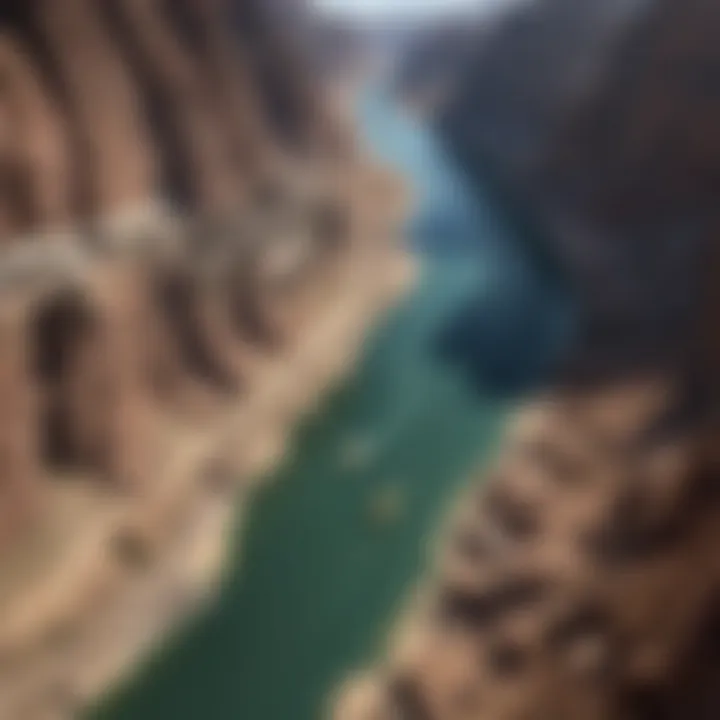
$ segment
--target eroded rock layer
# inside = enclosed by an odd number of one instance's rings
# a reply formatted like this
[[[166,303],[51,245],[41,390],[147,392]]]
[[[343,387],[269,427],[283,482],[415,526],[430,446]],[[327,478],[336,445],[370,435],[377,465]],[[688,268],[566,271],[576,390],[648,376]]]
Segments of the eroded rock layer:
[[[458,502],[458,510],[442,540],[432,576],[391,643],[388,659],[377,675],[357,682],[343,695],[336,717],[340,720],[529,720],[711,718],[719,713],[717,650],[719,514],[717,428],[698,423],[670,433],[658,431],[658,422],[673,402],[672,387],[660,380],[607,387],[590,392],[549,395],[521,413],[491,473]]]
[[[279,458],[289,428],[348,364],[371,318],[392,300],[410,277],[404,255],[392,241],[402,213],[402,196],[394,178],[364,163],[353,148],[352,135],[295,52],[277,17],[302,9],[257,0],[9,0],[0,4],[0,377],[3,401],[0,422],[0,607],[0,718],[68,718],[131,667],[140,652],[201,600],[220,575],[225,535],[237,501],[258,474]]]
[[[248,58],[274,54],[272,42],[262,52],[246,45],[232,23],[238,3],[193,1],[125,0],[97,3],[87,0],[5,2],[0,20],[0,116],[4,186],[2,197],[2,302],[8,306],[6,353],[25,353],[25,361],[8,362],[8,385],[17,385],[17,402],[7,403],[10,433],[7,476],[32,477],[38,464],[51,471],[99,471],[119,486],[136,486],[143,430],[128,427],[141,407],[190,395],[220,396],[241,391],[243,346],[269,347],[287,335],[271,311],[278,283],[293,284],[306,270],[289,267],[287,279],[270,279],[263,267],[271,253],[303,257],[308,268],[329,260],[347,245],[352,223],[349,190],[336,179],[351,172],[351,166],[323,147],[304,157],[286,151],[268,119],[267,85]],[[289,108],[284,121],[296,128],[298,149],[313,146],[305,127],[330,112],[319,95]],[[293,74],[277,72],[275,82],[293,86]],[[264,14],[258,3],[241,2],[243,10]]]

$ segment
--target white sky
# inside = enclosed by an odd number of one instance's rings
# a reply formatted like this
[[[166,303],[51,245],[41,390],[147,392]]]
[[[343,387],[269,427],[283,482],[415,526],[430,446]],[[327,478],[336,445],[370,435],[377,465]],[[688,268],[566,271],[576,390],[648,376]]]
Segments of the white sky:
[[[407,15],[429,17],[464,8],[470,8],[491,7],[507,0],[313,0],[318,9],[361,18],[374,18],[386,16]]]

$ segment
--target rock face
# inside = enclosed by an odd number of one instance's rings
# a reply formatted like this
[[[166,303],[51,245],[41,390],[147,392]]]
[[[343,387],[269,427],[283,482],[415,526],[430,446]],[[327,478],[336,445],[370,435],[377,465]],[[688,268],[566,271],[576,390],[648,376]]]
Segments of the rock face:
[[[352,138],[281,26],[302,12],[302,5],[256,0],[9,0],[0,6],[0,410],[0,658],[0,718],[69,718],[120,675],[147,645],[203,597],[220,575],[223,540],[240,492],[280,454],[286,434],[298,416],[347,365],[372,317],[399,292],[408,265],[390,238],[402,213],[397,183],[353,153]],[[358,259],[375,266],[372,274],[357,273]]]
[[[572,372],[521,411],[488,477],[461,498],[431,573],[393,642],[382,670],[352,685],[341,696],[337,720],[575,720],[674,720],[720,716],[718,611],[720,502],[718,305],[717,173],[720,168],[715,93],[720,57],[714,38],[720,29],[719,5],[712,2],[539,0],[501,21],[480,47],[463,78],[463,91],[444,109],[439,122],[458,158],[472,174],[490,172],[510,198],[543,229],[547,246],[574,283],[587,312],[586,331]]]
[[[720,21],[715,5],[699,0],[680,4],[658,0],[645,2],[542,0],[523,4],[485,29],[471,60],[465,62],[458,89],[439,114],[438,125],[459,162],[474,176],[489,175],[504,191],[520,213],[526,214],[545,234],[547,247],[571,280],[587,314],[584,360],[596,373],[662,361],[668,365],[686,362],[688,348],[696,349],[692,319],[704,302],[697,292],[703,267],[707,269],[716,219],[713,176],[718,166],[713,80],[720,67],[720,57],[711,38]]]
[[[718,694],[717,592],[720,570],[717,559],[718,529],[718,456],[707,442],[716,444],[716,428],[698,427],[663,438],[652,432],[653,423],[673,400],[671,387],[657,379],[583,393],[548,396],[521,413],[490,477],[460,500],[455,518],[439,549],[439,561],[394,641],[383,672],[353,685],[342,697],[336,715],[339,720],[382,720],[399,717],[409,720],[493,720],[548,719],[644,720],[716,717],[720,709]]]
[[[392,76],[392,85],[394,92],[403,102],[432,116],[437,109],[445,106],[457,93],[457,83],[461,82],[466,67],[471,63],[479,44],[483,43],[483,31],[486,25],[479,23],[472,13],[458,17],[452,16],[448,19],[437,20],[408,31],[408,36],[398,50],[395,67]]]
[[[3,288],[6,384],[15,401],[6,403],[8,450],[3,456],[6,483],[33,482],[38,464],[48,470],[99,471],[119,486],[133,487],[139,481],[146,431],[134,419],[155,393],[166,398],[203,388],[211,394],[237,390],[242,382],[234,360],[243,345],[279,336],[263,303],[259,264],[266,249],[265,234],[305,233],[313,253],[342,245],[348,223],[320,229],[320,217],[349,212],[328,174],[306,192],[283,171],[293,161],[267,117],[274,113],[259,66],[283,46],[268,32],[263,48],[250,47],[229,21],[238,12],[266,16],[259,3],[185,0],[170,7],[157,0],[113,0],[104,4],[83,0],[5,3],[0,22],[0,103],[5,191],[2,195]],[[319,94],[299,93],[283,117],[295,140],[294,150],[331,165],[341,160],[312,135],[326,110]],[[287,93],[295,90],[303,66],[277,64],[272,81]],[[269,211],[290,213],[283,227],[270,228],[259,202],[270,190],[276,206]]]

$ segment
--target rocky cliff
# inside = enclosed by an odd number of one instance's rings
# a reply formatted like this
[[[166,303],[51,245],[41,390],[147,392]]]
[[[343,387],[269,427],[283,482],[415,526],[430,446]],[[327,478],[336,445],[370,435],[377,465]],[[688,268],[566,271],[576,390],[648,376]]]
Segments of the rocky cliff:
[[[72,717],[205,596],[219,576],[225,535],[234,510],[257,476],[280,456],[287,433],[297,418],[347,366],[366,326],[408,279],[406,261],[392,241],[401,212],[401,195],[393,179],[363,161],[340,114],[314,80],[301,43],[287,31],[304,17],[301,3],[258,0],[9,0],[0,5],[0,379],[3,400],[0,423],[0,606],[0,718]]]
[[[551,393],[520,412],[491,471],[463,495],[436,550],[431,571],[389,643],[388,657],[376,671],[352,683],[342,695],[335,716],[340,720],[527,720],[669,720],[714,718],[720,711],[717,619],[718,561],[718,480],[717,427],[697,425],[661,438],[651,428],[676,398],[665,379],[656,378],[576,393]]]
[[[119,484],[133,484],[133,462],[140,450],[121,449],[89,415],[100,410],[74,408],[102,402],[76,399],[84,375],[89,362],[99,391],[120,395],[103,422],[126,434],[124,413],[135,407],[144,376],[161,378],[167,393],[194,382],[222,391],[238,386],[230,370],[233,332],[271,338],[271,322],[231,276],[246,273],[263,250],[257,223],[278,222],[282,212],[327,247],[341,245],[347,228],[347,206],[333,194],[327,177],[302,187],[288,170],[305,149],[312,153],[317,164],[339,158],[312,133],[328,141],[328,131],[319,131],[326,108],[308,91],[297,91],[302,66],[279,63],[271,79],[242,55],[260,59],[274,55],[270,38],[264,48],[249,49],[233,32],[224,16],[236,8],[227,3],[183,2],[169,8],[151,0],[122,0],[100,4],[85,0],[41,1],[4,4],[0,49],[4,184],[2,221],[6,285],[17,285],[23,273],[29,276],[17,293],[27,293],[27,320],[19,323],[14,352],[29,352],[27,371],[43,391],[17,398],[10,416],[37,417],[33,424],[18,423],[6,457],[17,476],[30,475],[42,452],[111,473]],[[99,283],[111,307],[104,308],[78,278],[95,268],[120,266],[102,262],[118,255],[125,265],[138,259],[137,252],[120,246],[135,244],[154,261],[153,268],[115,282],[138,287],[110,291],[111,279]],[[136,327],[135,347],[103,351],[103,335],[113,313]],[[274,97],[299,94],[285,102],[282,115],[295,144],[292,154],[284,148],[285,137],[274,121]],[[258,210],[263,202],[276,204],[262,220]],[[169,231],[169,218],[181,219],[182,229]],[[244,10],[262,13],[254,3],[239,3]],[[107,374],[119,379],[111,391]],[[36,437],[20,441],[23,431]],[[206,297],[208,284],[217,297]]]
[[[458,93],[458,85],[462,80],[466,68],[471,64],[479,45],[483,43],[484,32],[492,23],[480,22],[474,14],[469,12],[458,17],[454,15],[424,23],[417,27],[408,28],[403,42],[396,49],[396,56],[391,81],[394,94],[405,104],[431,117]]]
[[[471,175],[491,177],[518,213],[526,215],[545,236],[545,245],[569,277],[587,314],[583,362],[596,373],[636,365],[686,363],[685,352],[692,344],[692,317],[699,312],[695,291],[701,267],[708,266],[708,238],[713,237],[716,152],[714,81],[720,62],[711,38],[719,20],[714,6],[701,0],[686,3],[543,0],[522,5],[479,30],[482,36],[469,60],[463,64],[458,89],[439,114],[438,125],[457,159]]]
[[[444,109],[439,123],[458,159],[475,177],[492,177],[512,204],[541,230],[546,247],[562,266],[586,311],[585,332],[570,372],[520,410],[491,469],[462,496],[433,556],[432,570],[414,598],[380,668],[341,692],[337,720],[576,720],[698,720],[720,716],[718,620],[720,581],[718,558],[720,506],[718,304],[717,173],[719,169],[716,89],[720,58],[715,39],[720,28],[720,5],[705,0],[626,2],[578,0],[537,0],[498,22],[465,70],[460,92]]]

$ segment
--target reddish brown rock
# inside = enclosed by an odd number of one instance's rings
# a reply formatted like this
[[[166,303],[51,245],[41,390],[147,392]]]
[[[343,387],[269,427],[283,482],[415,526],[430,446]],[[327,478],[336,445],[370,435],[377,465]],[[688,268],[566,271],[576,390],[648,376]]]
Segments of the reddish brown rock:
[[[175,159],[182,163],[182,172],[189,184],[191,208],[198,211],[215,212],[229,209],[236,206],[240,192],[239,179],[233,170],[231,149],[223,135],[220,120],[214,108],[206,79],[199,64],[188,50],[176,22],[166,14],[160,0],[125,0],[117,5],[117,16],[123,19],[127,27],[126,35],[136,62],[142,64],[141,74],[149,84],[154,103],[162,114],[162,127],[158,130],[171,133],[177,140],[177,149],[183,152],[182,158]]]
[[[0,540],[5,543],[12,534],[36,510],[41,492],[40,481],[42,448],[39,427],[41,412],[41,397],[33,376],[34,366],[26,317],[21,304],[6,300],[0,308],[0,334],[2,338],[2,349],[0,353],[0,381],[3,399],[0,423],[0,460],[2,464],[2,486],[0,506]]]
[[[281,61],[283,37],[277,20],[254,0],[164,3],[159,0],[34,0],[7,3],[0,14],[0,239],[7,241],[9,255],[0,257],[0,332],[4,338],[0,369],[5,411],[0,426],[0,471],[8,490],[0,499],[0,531],[31,508],[46,483],[62,477],[98,483],[112,492],[145,489],[152,483],[165,435],[175,427],[214,422],[248,382],[248,348],[271,357],[287,334],[278,307],[293,301],[293,293],[279,292],[263,274],[270,251],[300,234],[311,251],[316,243],[337,251],[348,231],[331,211],[317,210],[317,197],[306,192],[308,185],[343,203],[330,175],[306,162],[320,157],[317,144],[304,142],[304,158],[291,158],[267,102],[266,66],[291,102],[288,121],[304,139],[326,132],[314,126],[324,102],[310,85],[299,55]],[[237,24],[246,14],[264,18],[261,49]],[[304,265],[294,270],[293,288],[317,281]],[[337,262],[339,255],[325,252],[325,263]],[[156,205],[165,198],[173,203],[168,211]]]
[[[100,14],[98,4],[88,0],[35,0],[29,4],[32,23],[48,49],[51,62],[56,66],[68,104],[68,108],[83,145],[75,150],[81,153],[90,179],[88,190],[92,195],[90,206],[94,212],[113,212],[142,202],[155,194],[156,183],[154,153],[143,118],[137,90]]]
[[[0,38],[0,76],[2,80],[1,103],[5,138],[5,162],[15,169],[9,184],[2,196],[8,206],[7,212],[15,218],[8,234],[16,234],[36,229],[66,225],[71,221],[72,207],[68,140],[59,110],[50,95],[42,77],[32,60],[29,50],[13,37]]]

